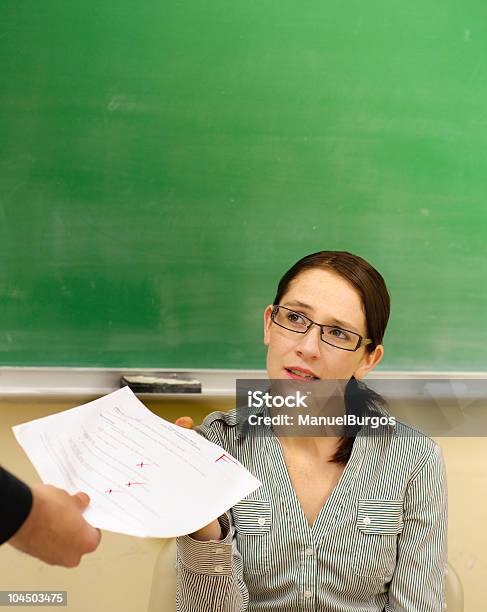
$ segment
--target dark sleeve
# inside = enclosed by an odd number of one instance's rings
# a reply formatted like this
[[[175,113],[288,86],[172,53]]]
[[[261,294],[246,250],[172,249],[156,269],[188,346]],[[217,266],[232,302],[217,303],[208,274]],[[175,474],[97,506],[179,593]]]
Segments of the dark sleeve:
[[[27,485],[5,470],[0,466],[0,545],[10,539],[23,524],[30,512],[32,505],[32,495],[31,490]]]

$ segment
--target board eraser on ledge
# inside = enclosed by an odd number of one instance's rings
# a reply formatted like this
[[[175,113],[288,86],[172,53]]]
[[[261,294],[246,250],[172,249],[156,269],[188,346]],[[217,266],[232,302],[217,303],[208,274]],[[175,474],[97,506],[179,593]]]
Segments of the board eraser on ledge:
[[[201,393],[201,382],[195,379],[185,378],[179,376],[165,377],[137,376],[122,376],[121,380],[122,386],[128,385],[130,389],[136,393]]]

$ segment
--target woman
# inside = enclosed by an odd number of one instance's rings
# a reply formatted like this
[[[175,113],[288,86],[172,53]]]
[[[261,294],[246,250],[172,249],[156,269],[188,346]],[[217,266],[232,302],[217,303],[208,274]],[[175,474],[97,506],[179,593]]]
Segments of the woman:
[[[219,518],[196,533],[178,538],[178,578],[177,609],[181,612],[301,611],[354,612],[377,611],[440,612],[444,605],[443,583],[447,557],[446,543],[447,497],[444,462],[439,445],[402,422],[385,428],[381,436],[367,435],[367,428],[357,428],[354,437],[298,437],[245,435],[238,429],[236,411],[211,413],[197,430],[232,454],[262,482],[262,486]],[[267,371],[270,379],[321,380],[348,380],[342,412],[384,413],[379,397],[359,381],[383,359],[382,341],[389,315],[389,296],[382,276],[363,259],[346,252],[321,251],[300,259],[281,279],[274,302],[264,310],[264,341],[267,348]],[[352,394],[357,399],[350,410]]]

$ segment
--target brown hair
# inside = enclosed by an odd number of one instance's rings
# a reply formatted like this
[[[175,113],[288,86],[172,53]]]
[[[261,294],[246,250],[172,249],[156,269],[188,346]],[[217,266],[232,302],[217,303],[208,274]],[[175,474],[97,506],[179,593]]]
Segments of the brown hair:
[[[372,338],[372,343],[366,345],[366,349],[370,352],[381,343],[386,329],[390,311],[390,297],[384,279],[378,271],[362,258],[345,251],[320,251],[304,257],[295,263],[283,276],[279,282],[276,295],[272,304],[278,305],[288,289],[290,283],[301,273],[309,269],[319,268],[332,271],[350,283],[357,291],[361,298],[365,314],[367,330],[367,337]],[[358,380],[352,377],[348,383],[345,392],[345,401],[348,414],[352,413],[358,416],[373,413],[375,407],[386,405],[385,399]],[[347,435],[341,438],[337,450],[330,461],[340,463],[346,463],[350,456],[358,427],[353,428],[347,427]]]

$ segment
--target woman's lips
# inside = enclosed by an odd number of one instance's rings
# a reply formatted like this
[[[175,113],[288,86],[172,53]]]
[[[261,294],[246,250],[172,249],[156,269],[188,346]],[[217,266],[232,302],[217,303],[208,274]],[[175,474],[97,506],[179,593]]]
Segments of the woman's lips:
[[[304,371],[299,368],[284,368],[284,370],[286,377],[297,380],[304,381],[309,381],[309,382],[319,379],[315,375],[309,372]],[[290,371],[290,369],[297,371],[301,371],[303,375],[298,375]]]

